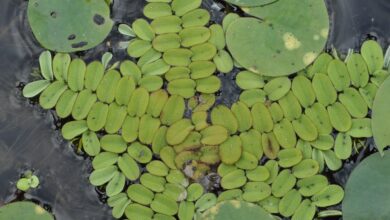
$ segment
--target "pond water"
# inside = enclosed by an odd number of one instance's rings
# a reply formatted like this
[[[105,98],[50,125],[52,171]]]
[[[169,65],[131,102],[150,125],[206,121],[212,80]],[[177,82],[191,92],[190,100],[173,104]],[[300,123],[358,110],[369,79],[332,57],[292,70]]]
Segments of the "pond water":
[[[38,106],[22,97],[20,88],[31,79],[31,73],[38,65],[38,56],[42,50],[32,35],[27,22],[26,15],[27,0],[2,0],[0,4],[0,173],[0,206],[8,202],[24,198],[40,202],[53,212],[58,220],[107,220],[112,219],[109,207],[102,202],[97,193],[88,180],[88,174],[91,170],[90,160],[75,154],[71,144],[63,140],[58,132],[60,124],[53,113],[41,110]],[[328,45],[328,49],[333,46],[342,54],[346,54],[349,48],[358,48],[363,41],[369,37],[376,37],[383,47],[387,48],[390,43],[390,0],[345,0],[341,1],[329,0],[328,4],[332,21],[332,32]],[[142,16],[142,10],[145,0],[114,0],[112,16],[117,23],[130,23],[136,18]],[[104,52],[111,51],[117,59],[125,59],[125,50],[119,48],[119,42],[127,39],[118,35],[115,27],[113,32],[105,43],[87,52],[77,54],[88,60],[100,58]],[[34,169],[41,180],[41,184],[39,188],[24,195],[16,195],[15,183],[23,172],[28,169]],[[346,162],[343,169],[328,177],[334,182],[344,185],[353,167],[364,157],[373,152],[372,140],[368,140],[367,149],[354,156],[351,160]],[[240,91],[234,84],[234,74],[222,76],[224,85],[217,102],[229,105],[237,99]],[[217,1],[220,7],[215,7],[212,0],[206,0],[203,5],[212,12],[213,20],[220,22],[224,11],[223,1]]]

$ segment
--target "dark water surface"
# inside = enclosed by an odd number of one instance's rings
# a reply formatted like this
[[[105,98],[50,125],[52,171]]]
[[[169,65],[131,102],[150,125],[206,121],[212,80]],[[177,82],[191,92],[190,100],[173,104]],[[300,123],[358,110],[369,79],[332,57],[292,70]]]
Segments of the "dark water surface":
[[[27,169],[34,169],[41,181],[40,187],[24,195],[27,199],[39,201],[52,210],[58,220],[107,220],[112,219],[110,209],[100,201],[95,190],[88,181],[88,174],[91,170],[89,160],[75,154],[70,144],[61,138],[56,123],[55,116],[50,112],[41,110],[38,106],[23,98],[20,89],[23,84],[31,80],[31,73],[38,65],[38,56],[42,50],[33,37],[27,23],[26,16],[27,0],[1,0],[0,5],[0,206],[13,200],[18,199],[16,194],[15,183],[23,172]],[[390,0],[329,0],[328,5],[331,12],[332,30],[328,47],[334,46],[340,52],[344,54],[351,48],[358,48],[367,37],[376,37],[385,49],[390,43]],[[142,16],[142,10],[145,0],[116,0],[113,7],[113,19],[117,22],[131,23],[135,18]],[[90,51],[77,54],[88,60],[100,58],[104,52],[109,51],[113,52],[115,57],[122,59],[126,56],[124,50],[118,47],[118,43],[126,39],[118,35],[115,27],[113,33],[105,43]],[[223,77],[223,87],[218,101],[230,105],[238,96],[239,91],[232,80],[234,74]],[[373,150],[367,149],[347,162],[342,170],[330,176],[334,182],[344,185],[351,171],[357,162]],[[203,5],[211,10],[213,19],[218,22],[222,19],[223,12],[213,5],[211,0],[206,0]]]

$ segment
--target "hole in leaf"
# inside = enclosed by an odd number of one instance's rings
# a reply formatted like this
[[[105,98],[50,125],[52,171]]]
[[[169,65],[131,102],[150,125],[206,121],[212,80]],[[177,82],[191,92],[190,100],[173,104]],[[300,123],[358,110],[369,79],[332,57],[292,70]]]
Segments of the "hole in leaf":
[[[76,39],[76,35],[74,34],[72,34],[68,36],[68,40],[72,40]]]
[[[72,46],[71,44],[72,48],[80,48],[85,46],[89,43],[84,41],[83,41],[81,42],[72,44]]]
[[[96,14],[95,14],[93,18],[94,23],[98,25],[103,25],[105,21],[104,17],[100,16],[102,15]]]

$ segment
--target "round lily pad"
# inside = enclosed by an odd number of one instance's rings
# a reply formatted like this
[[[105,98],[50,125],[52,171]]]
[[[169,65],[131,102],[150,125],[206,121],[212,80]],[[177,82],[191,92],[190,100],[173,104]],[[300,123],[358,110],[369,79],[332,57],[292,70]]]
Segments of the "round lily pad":
[[[325,4],[323,0],[280,0],[273,3],[260,7],[255,7],[243,8],[244,11],[254,17],[245,17],[237,19],[228,26],[226,34],[226,40],[228,48],[235,60],[244,67],[252,72],[259,73],[266,76],[280,76],[292,74],[304,68],[313,62],[323,49],[328,38],[329,26],[329,18]]]
[[[30,0],[28,6],[28,19],[34,35],[40,44],[45,48],[53,51],[64,52],[70,52],[86,50],[94,47],[99,44],[107,37],[113,26],[113,22],[110,18],[110,9],[105,1],[97,0]]]
[[[24,219],[33,220],[54,220],[54,217],[44,209],[41,207],[31,202],[14,202],[16,203],[11,203],[0,208],[0,219],[15,220],[20,220]]]
[[[385,147],[390,145],[390,137],[388,129],[390,125],[390,119],[389,115],[390,109],[390,78],[387,78],[378,90],[374,102],[372,112],[372,130],[376,146],[380,153],[382,154]]]
[[[365,219],[375,220],[390,219],[390,196],[389,198],[390,190],[390,178],[389,174],[390,166],[390,151],[385,151],[383,157],[378,153],[372,155],[367,158],[356,167],[352,173],[347,183],[345,190],[345,197],[342,205],[343,219],[346,220],[367,220]]]

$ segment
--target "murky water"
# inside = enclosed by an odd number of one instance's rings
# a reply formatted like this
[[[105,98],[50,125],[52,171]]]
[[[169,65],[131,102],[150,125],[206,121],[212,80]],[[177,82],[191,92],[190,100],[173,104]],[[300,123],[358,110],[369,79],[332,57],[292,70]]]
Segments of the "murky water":
[[[15,184],[23,171],[33,168],[42,181],[39,188],[24,195],[25,198],[41,202],[53,211],[57,220],[107,220],[112,219],[109,208],[100,201],[94,188],[88,183],[88,174],[91,170],[89,160],[75,154],[70,144],[65,141],[60,137],[54,116],[51,112],[43,111],[38,107],[21,96],[20,86],[31,79],[30,73],[38,66],[37,62],[39,54],[42,50],[33,37],[29,29],[26,18],[26,13],[27,0],[1,0],[0,5],[0,206],[17,198]],[[341,1],[329,0],[328,5],[331,12],[332,22],[332,32],[328,45],[330,49],[332,45],[344,54],[350,48],[357,48],[368,36],[378,38],[383,47],[387,47],[390,42],[390,0],[345,0]],[[116,0],[113,7],[113,19],[117,22],[131,23],[135,18],[142,16],[142,7],[145,0]],[[114,32],[105,43],[90,51],[77,54],[88,60],[100,58],[105,51],[112,51],[117,59],[123,59],[126,55],[124,50],[119,48],[119,42],[127,39]],[[238,98],[239,90],[234,83],[234,74],[222,76],[224,85],[217,102],[229,105]],[[330,176],[334,182],[344,185],[350,172],[358,161],[372,152],[372,146],[366,150],[361,152],[345,164],[344,169]],[[203,5],[211,10],[213,20],[220,22],[223,14],[223,1],[217,1],[222,11],[212,5],[213,0],[206,0]]]

